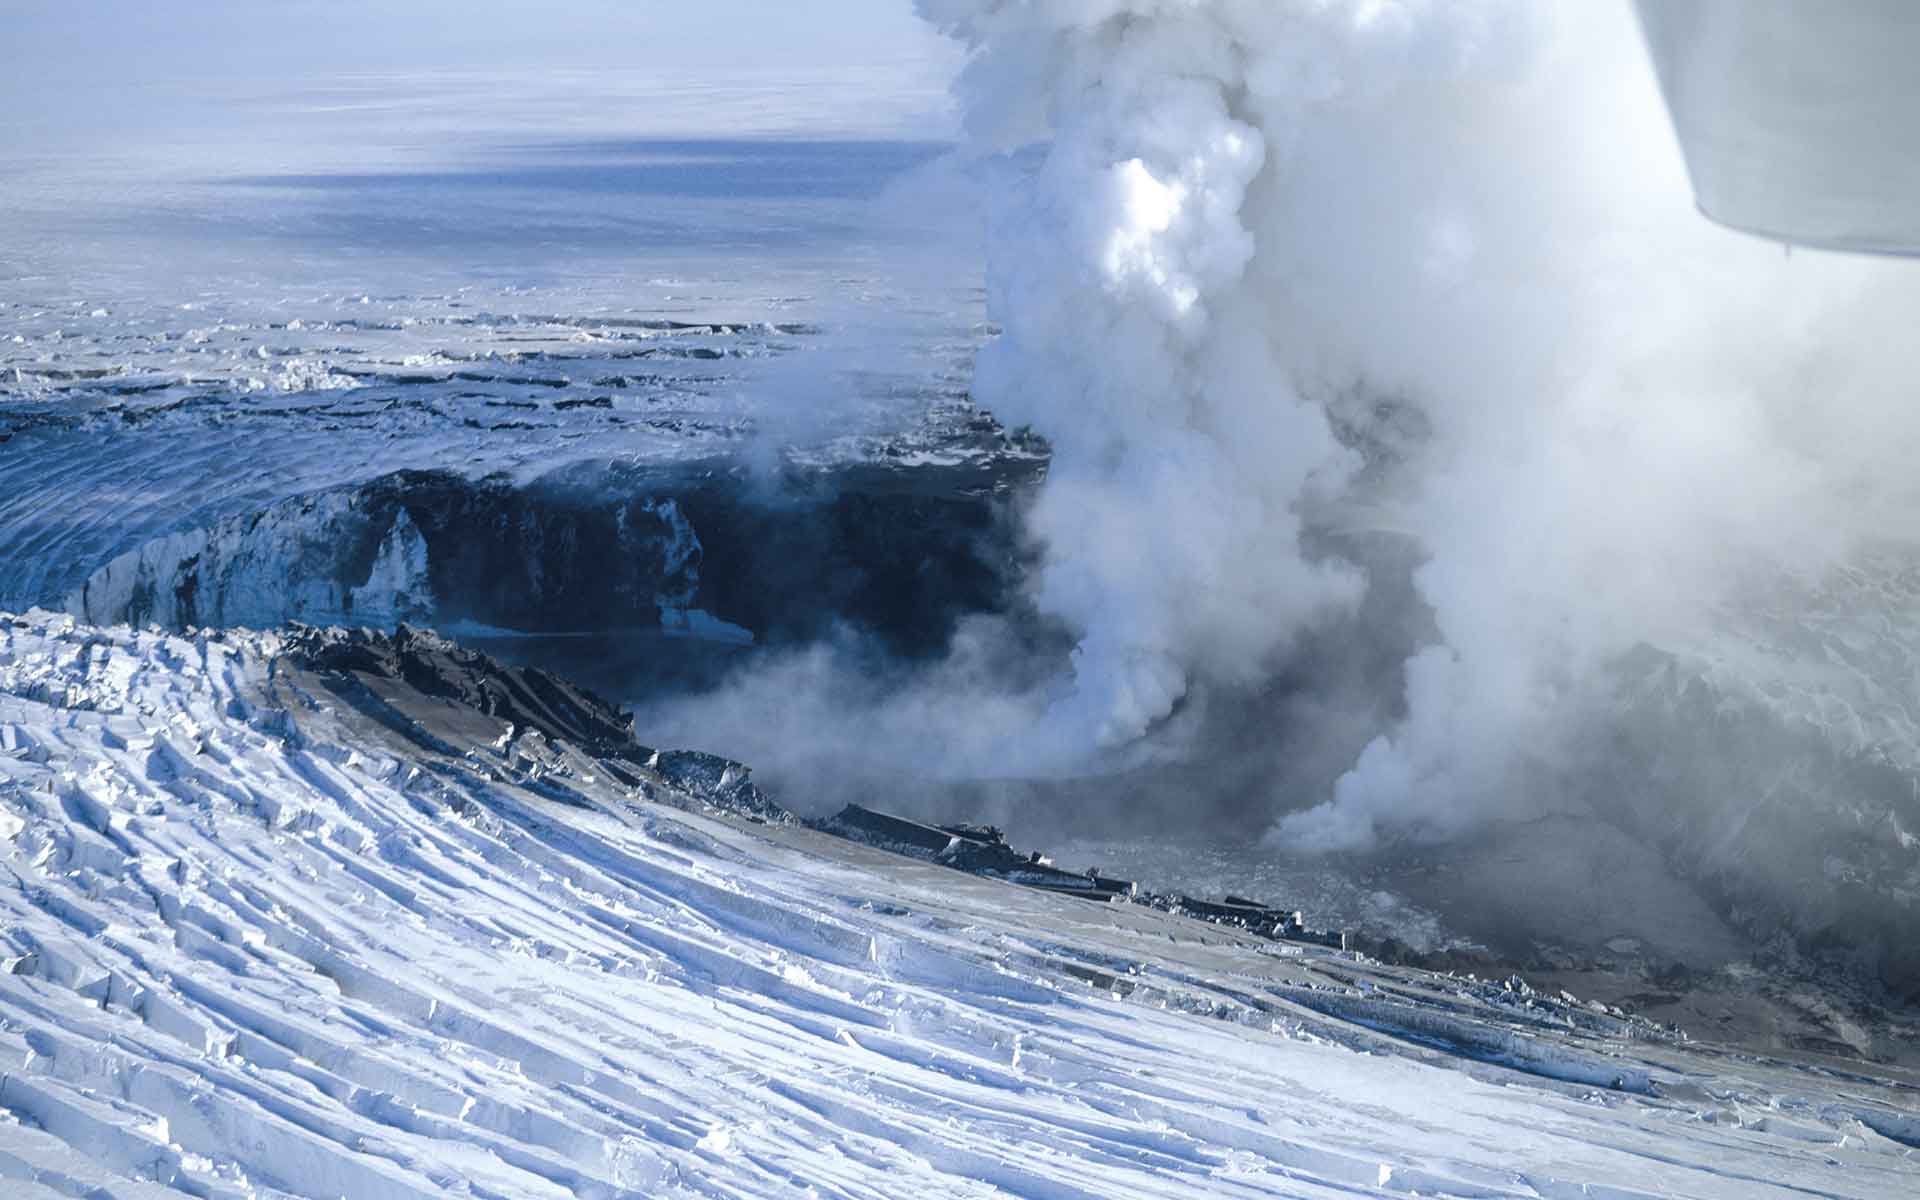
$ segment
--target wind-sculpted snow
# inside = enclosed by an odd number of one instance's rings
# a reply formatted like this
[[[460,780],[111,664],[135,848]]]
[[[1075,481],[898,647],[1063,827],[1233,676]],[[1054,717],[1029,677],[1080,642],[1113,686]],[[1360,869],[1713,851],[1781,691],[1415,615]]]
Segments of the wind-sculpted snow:
[[[1395,1194],[1555,1197],[1902,1195],[1916,1180],[1913,1080],[1718,1054],[1591,1007],[1502,986],[1396,971],[1334,952],[1285,952],[1155,911],[1044,895],[893,858],[801,828],[744,822],[676,788],[704,770],[668,774],[627,760],[587,697],[490,716],[484,680],[450,696],[413,686],[398,642],[318,657],[312,635],[138,633],[37,613],[0,619],[0,834],[11,885],[0,891],[0,1177],[9,1196],[1017,1196],[1049,1198]],[[560,735],[568,702],[589,731],[578,745]],[[440,669],[485,676],[485,661],[467,657]]]

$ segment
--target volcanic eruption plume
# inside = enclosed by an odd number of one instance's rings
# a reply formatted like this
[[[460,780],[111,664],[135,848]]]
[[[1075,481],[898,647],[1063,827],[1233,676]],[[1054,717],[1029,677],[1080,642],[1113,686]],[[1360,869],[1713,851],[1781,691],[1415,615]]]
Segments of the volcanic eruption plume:
[[[985,406],[1052,439],[1054,464],[1029,526],[1043,552],[1035,599],[1078,637],[1071,684],[1029,736],[1087,752],[1143,738],[1197,693],[1251,687],[1317,638],[1366,636],[1354,618],[1370,577],[1323,535],[1372,530],[1413,540],[1425,560],[1413,578],[1436,633],[1371,709],[1359,761],[1318,795],[1249,798],[1294,813],[1282,826],[1293,842],[1363,846],[1386,827],[1444,831],[1539,797],[1542,767],[1564,772],[1584,754],[1577,735],[1617,687],[1621,656],[1643,645],[1723,666],[1752,633],[1739,620],[1783,581],[1819,579],[1873,542],[1914,532],[1915,342],[1899,330],[1920,292],[1911,267],[1781,250],[1699,220],[1627,5],[1403,0],[917,0],[921,14],[972,48],[960,89],[971,146],[1009,165],[990,217],[990,311],[1005,333],[981,352],[974,391]],[[1910,703],[1913,683],[1894,681],[1890,703]]]

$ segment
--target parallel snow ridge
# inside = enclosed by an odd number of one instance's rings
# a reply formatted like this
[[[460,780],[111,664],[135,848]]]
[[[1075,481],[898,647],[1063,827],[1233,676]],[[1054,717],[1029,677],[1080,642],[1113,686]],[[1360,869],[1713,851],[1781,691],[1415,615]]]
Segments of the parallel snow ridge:
[[[1043,941],[1100,910],[1010,890],[966,911],[919,884],[839,867],[715,821],[629,801],[577,774],[570,806],[547,801],[506,756],[413,760],[330,708],[264,635],[162,637],[42,615],[0,619],[0,829],[11,886],[0,892],[0,1171],[10,1195],[424,1196],[1300,1196],[1413,1193],[1486,1196],[1894,1195],[1916,1177],[1894,1110],[1805,1095],[1663,1101],[1456,1069],[1284,1016],[1285,1001],[1237,1008],[1217,984],[1168,975],[1125,998],[1041,966],[1075,950]],[[1384,1000],[1367,1019],[1399,1020]]]

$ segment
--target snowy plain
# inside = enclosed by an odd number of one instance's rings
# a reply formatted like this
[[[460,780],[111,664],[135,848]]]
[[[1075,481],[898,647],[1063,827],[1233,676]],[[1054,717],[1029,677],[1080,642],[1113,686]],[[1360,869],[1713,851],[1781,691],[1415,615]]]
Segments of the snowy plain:
[[[1916,1081],[1704,1049],[1578,1003],[1372,966],[1339,952],[1278,947],[1158,913],[1024,891],[795,830],[675,806],[670,789],[625,786],[580,754],[474,712],[449,711],[438,738],[400,737],[290,664],[276,635],[133,633],[40,614],[0,621],[0,783],[6,805],[5,972],[0,974],[0,1173],[12,1195],[413,1196],[1323,1196],[1365,1194],[1562,1197],[1902,1195],[1914,1182]]]

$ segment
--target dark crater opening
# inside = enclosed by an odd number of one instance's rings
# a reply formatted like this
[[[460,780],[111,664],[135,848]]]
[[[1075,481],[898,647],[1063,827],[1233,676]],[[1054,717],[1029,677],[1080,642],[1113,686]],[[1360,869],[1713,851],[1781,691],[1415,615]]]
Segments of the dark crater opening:
[[[844,627],[904,660],[940,653],[962,616],[1013,609],[1025,565],[1016,509],[1045,472],[1041,458],[1006,456],[951,465],[864,463],[758,472],[737,458],[659,465],[587,460],[524,482],[496,476],[474,479],[447,470],[409,470],[275,504],[267,509],[153,541],[96,570],[66,607],[94,622],[190,627],[273,627],[287,622],[392,628],[403,622],[430,625],[501,654],[622,682],[698,683],[747,650],[804,644]]]

